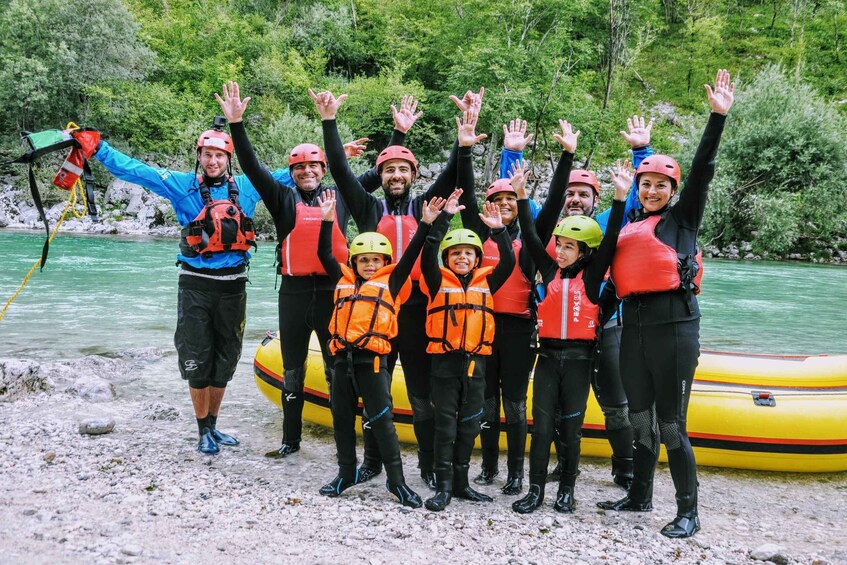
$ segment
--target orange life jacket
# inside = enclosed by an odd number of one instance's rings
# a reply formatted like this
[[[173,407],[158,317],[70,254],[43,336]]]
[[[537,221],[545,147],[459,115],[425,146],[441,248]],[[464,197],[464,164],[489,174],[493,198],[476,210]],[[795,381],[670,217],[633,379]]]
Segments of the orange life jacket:
[[[389,288],[389,278],[397,264],[390,264],[378,270],[372,278],[357,285],[356,276],[353,269],[346,265],[340,265],[342,276],[337,285],[334,296],[335,306],[329,328],[332,337],[328,345],[333,355],[342,350],[355,348],[368,350],[381,355],[388,354],[391,350],[390,340],[398,335],[397,316],[401,304],[407,300],[411,290],[411,280],[406,280],[396,298],[392,297]]]
[[[495,331],[493,300],[486,277],[495,269],[491,267],[476,268],[465,291],[456,274],[445,267],[441,267],[442,281],[434,299],[430,295],[423,277],[420,281],[421,289],[430,300],[427,310],[426,329],[429,340],[426,352],[434,354],[442,354],[454,351],[461,351],[483,355],[490,355]]]
[[[418,221],[411,215],[390,215],[386,213],[380,220],[376,228],[377,232],[383,235],[391,242],[395,258],[398,260],[409,245],[418,228]],[[420,263],[420,255],[415,262],[410,275],[413,281],[419,281],[421,276]]]
[[[202,176],[198,176],[200,194],[206,204],[197,216],[182,232],[185,244],[180,251],[188,257],[231,251],[246,252],[256,247],[254,230],[252,220],[244,214],[238,203],[238,189],[231,176],[228,181],[229,200],[212,200],[210,192]]]
[[[658,239],[655,234],[655,228],[664,215],[648,216],[642,221],[630,222],[621,230],[611,268],[611,277],[615,285],[619,297],[624,298],[632,295],[676,290],[684,288],[680,271],[689,256],[682,253]],[[694,293],[699,293],[703,270],[702,253],[698,250],[692,264],[685,267],[687,272],[696,271],[685,278],[690,279],[688,284]]]
[[[494,300],[494,310],[498,313],[509,314],[525,318],[530,318],[530,302],[531,284],[522,271],[519,264],[519,260],[516,260],[515,266],[509,277],[493,296]],[[481,263],[481,267],[496,266],[500,260],[499,250],[495,241],[490,238],[483,243],[483,257]],[[516,259],[520,257],[520,253],[522,246],[521,240],[515,239],[512,244]]]
[[[599,307],[590,301],[586,294],[582,271],[573,278],[562,278],[558,276],[547,285],[545,299],[538,305],[538,336],[542,338],[562,340],[595,340],[597,328],[599,321]]]
[[[308,206],[299,200],[295,207],[296,215],[294,228],[278,247],[279,274],[296,276],[323,275],[327,274],[320,261],[317,252],[322,215],[321,208],[313,206]],[[348,263],[348,251],[346,239],[336,220],[333,225],[332,236],[332,254],[341,266]]]

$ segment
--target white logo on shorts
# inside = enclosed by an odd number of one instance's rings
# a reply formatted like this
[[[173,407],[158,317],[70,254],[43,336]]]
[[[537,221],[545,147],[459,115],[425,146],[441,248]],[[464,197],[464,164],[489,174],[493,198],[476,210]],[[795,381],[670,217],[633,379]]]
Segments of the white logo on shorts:
[[[184,363],[184,367],[185,371],[193,371],[198,369],[198,366],[195,360],[186,360]]]

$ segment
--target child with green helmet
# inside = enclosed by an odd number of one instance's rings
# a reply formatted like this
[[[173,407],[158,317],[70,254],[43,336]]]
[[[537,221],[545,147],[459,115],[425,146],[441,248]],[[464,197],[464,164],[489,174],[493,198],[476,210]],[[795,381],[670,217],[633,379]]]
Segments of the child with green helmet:
[[[393,263],[393,249],[387,238],[376,232],[361,233],[351,242],[348,265],[339,264],[332,251],[332,237],[336,200],[334,191],[318,196],[322,217],[318,246],[318,256],[330,280],[336,283],[334,298],[335,305],[329,326],[330,335],[329,348],[333,356],[333,372],[331,404],[339,470],[336,477],[320,489],[320,494],[334,498],[361,480],[357,466],[355,427],[356,409],[360,397],[368,416],[367,425],[373,432],[386,470],[387,488],[405,506],[418,509],[422,504],[421,497],[406,485],[403,472],[398,440],[393,420],[387,357],[391,350],[390,340],[397,336],[397,313],[410,294],[411,284],[409,277],[431,225],[445,201],[439,197],[424,203],[420,226],[406,251],[397,262]]]
[[[533,381],[533,416],[534,428],[530,450],[529,493],[514,503],[511,508],[519,513],[531,513],[543,503],[551,443],[555,429],[558,433],[562,471],[554,509],[568,514],[575,509],[574,489],[579,463],[581,431],[589,392],[593,353],[597,337],[600,288],[613,257],[623,218],[624,205],[633,177],[631,164],[618,162],[612,173],[615,196],[605,236],[597,221],[584,215],[567,216],[553,231],[556,242],[556,259],[549,256],[532,220],[525,186],[527,177],[523,166],[515,167],[512,183],[518,198],[518,213],[525,244],[532,256],[546,293],[538,308],[539,354]]]
[[[463,189],[456,189],[449,199],[427,238],[421,257],[421,289],[428,299],[426,326],[428,339],[427,352],[432,355],[432,397],[435,413],[435,460],[436,494],[425,502],[427,510],[443,511],[454,497],[477,502],[491,502],[491,497],[473,490],[468,481],[470,458],[483,414],[485,361],[490,354],[494,333],[493,308],[493,294],[507,279],[514,267],[515,256],[498,207],[487,202],[481,216],[499,247],[501,260],[496,267],[479,267],[483,251],[482,242],[474,231],[463,229],[447,232],[452,217],[464,207],[457,203]],[[439,251],[444,266],[438,265]]]

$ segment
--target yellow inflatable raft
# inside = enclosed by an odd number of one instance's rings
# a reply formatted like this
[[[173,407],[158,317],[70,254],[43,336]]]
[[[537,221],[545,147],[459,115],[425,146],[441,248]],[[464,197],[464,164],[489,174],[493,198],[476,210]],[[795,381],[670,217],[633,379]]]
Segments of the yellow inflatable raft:
[[[703,351],[693,385],[688,415],[688,431],[699,465],[779,471],[820,472],[847,470],[847,356],[798,356],[754,355]],[[318,345],[313,336],[305,385],[304,420],[331,428],[332,421],[323,366]],[[279,339],[270,331],[257,350],[254,362],[254,374],[259,390],[273,403],[281,407],[282,365]],[[582,455],[608,458],[612,454],[605,435],[602,412],[591,394],[583,430]],[[415,443],[410,409],[401,368],[399,364],[394,373],[392,389],[394,419],[400,441]],[[527,415],[531,415],[532,389],[530,385]],[[501,447],[505,450],[505,433],[501,437]]]

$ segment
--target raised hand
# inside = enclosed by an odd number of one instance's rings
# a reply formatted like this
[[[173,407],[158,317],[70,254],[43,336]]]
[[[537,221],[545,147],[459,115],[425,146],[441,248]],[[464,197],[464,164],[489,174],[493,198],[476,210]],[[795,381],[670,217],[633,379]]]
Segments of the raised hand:
[[[645,121],[643,116],[634,115],[630,118],[627,118],[627,125],[628,131],[620,131],[621,135],[632,148],[644,147],[650,144],[650,138],[651,130],[655,121],[651,118],[645,127]]]
[[[345,154],[348,159],[356,158],[361,156],[366,148],[365,142],[371,141],[369,138],[360,138],[347,143],[343,145],[344,150]]]
[[[526,185],[530,175],[530,171],[526,167],[524,160],[512,164],[512,169],[509,173],[511,186],[514,188],[518,199],[523,200],[528,198],[526,190]]]
[[[721,69],[717,71],[714,90],[709,84],[704,85],[707,91],[709,105],[714,113],[726,115],[733,104],[734,100],[734,92],[735,84],[730,79],[730,73],[725,69]]]
[[[514,119],[507,125],[503,124],[504,142],[504,148],[514,151],[522,151],[525,147],[533,138],[533,134],[525,135],[527,124],[526,120]]]
[[[323,221],[335,221],[335,214],[336,202],[335,191],[329,190],[320,195],[317,196],[317,201],[320,207],[322,214]]]
[[[479,93],[474,93],[468,89],[461,100],[452,94],[450,98],[462,112],[474,110],[478,113],[480,111],[484,94],[484,87],[481,87]]]
[[[472,146],[478,142],[489,137],[485,134],[476,135],[475,130],[478,119],[478,113],[470,111],[465,111],[461,120],[456,116],[456,121],[458,132],[457,134],[459,146]]]
[[[399,132],[406,133],[422,115],[422,111],[415,113],[417,108],[418,102],[413,96],[409,95],[403,97],[399,112],[393,103],[391,106],[395,127]]]
[[[429,202],[424,201],[421,213],[421,222],[425,224],[432,224],[437,218],[448,200],[437,196],[432,198]]]
[[[624,161],[618,160],[610,172],[613,184],[615,188],[615,193],[614,200],[625,201],[632,184],[634,173],[632,164],[629,160]]]
[[[214,95],[229,123],[237,123],[242,121],[243,114],[251,98],[247,97],[241,101],[240,94],[239,84],[229,80],[228,83],[224,83],[222,89],[223,97],[216,93]]]
[[[456,188],[453,192],[448,198],[444,206],[444,211],[450,214],[454,215],[465,209],[464,205],[459,204],[459,198],[464,191],[460,188]]]
[[[343,94],[336,98],[330,91],[324,91],[316,95],[311,88],[307,91],[313,100],[322,120],[330,120],[335,119],[339,108],[347,98],[347,94]]]
[[[574,132],[570,123],[560,118],[559,123],[562,133],[554,133],[553,136],[562,146],[564,150],[570,153],[575,153],[578,138],[581,134],[581,129]]]
[[[504,227],[499,206],[492,202],[487,201],[484,202],[482,211],[479,215],[484,224],[492,230],[499,229]]]

